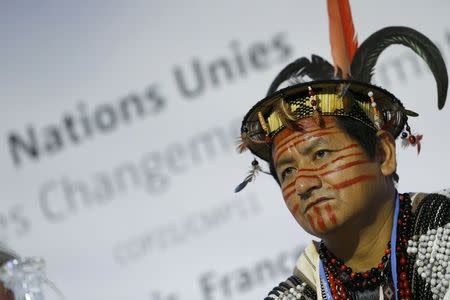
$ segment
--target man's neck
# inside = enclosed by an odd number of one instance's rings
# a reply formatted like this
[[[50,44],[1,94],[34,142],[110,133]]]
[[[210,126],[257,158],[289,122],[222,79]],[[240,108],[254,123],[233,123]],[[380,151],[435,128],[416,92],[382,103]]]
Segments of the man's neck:
[[[349,222],[334,232],[323,238],[326,246],[334,255],[340,259],[355,272],[363,272],[375,267],[380,263],[391,237],[395,204],[393,200],[395,196],[395,190],[391,191],[388,197],[390,200],[383,201],[381,206],[378,208],[378,212],[372,220],[368,220],[366,216],[361,216]],[[357,230],[354,228],[360,228]]]

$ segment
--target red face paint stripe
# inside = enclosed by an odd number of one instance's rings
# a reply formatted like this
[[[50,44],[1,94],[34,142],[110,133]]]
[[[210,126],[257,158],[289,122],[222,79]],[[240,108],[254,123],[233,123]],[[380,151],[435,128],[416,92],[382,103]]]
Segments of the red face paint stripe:
[[[314,230],[312,231],[317,231],[312,217],[309,213],[307,216],[307,218],[311,228]]]
[[[295,181],[294,181],[290,183],[283,188],[283,193],[288,189],[294,186],[295,185]]]
[[[286,201],[287,201],[290,196],[295,192],[294,190],[288,191],[295,186],[295,180],[284,187],[282,188],[282,192]],[[354,153],[343,156],[341,156],[331,161],[332,164],[333,163],[344,158],[355,156],[362,154],[364,154],[360,152],[356,153]],[[351,144],[347,146],[337,150],[335,151],[338,152],[350,149],[358,146],[358,144]],[[316,169],[302,169],[299,171],[316,171],[324,168],[328,165],[330,164],[330,162],[326,164]],[[315,178],[318,176],[310,176],[310,178]]]
[[[282,193],[284,197],[284,198],[286,202],[293,193],[295,184],[295,181],[292,182],[282,189]]]
[[[278,146],[276,150],[275,151],[275,159],[278,159],[280,155],[289,149],[289,147],[298,145],[298,144],[306,141],[312,138],[324,136],[332,134],[340,134],[344,132],[334,131],[323,132],[321,131],[311,135],[308,134],[305,138],[305,135],[301,136],[297,136],[293,138],[286,142],[287,143],[292,142],[293,144],[292,145]],[[300,140],[298,139],[301,138]]]
[[[356,147],[358,145],[356,144],[352,144],[350,145],[345,147],[337,150],[334,152],[339,152]],[[363,153],[359,152],[358,153],[350,154],[347,156],[342,156],[335,159],[331,162],[333,163],[343,158],[348,157],[355,155],[355,156]],[[321,169],[325,167],[327,165],[325,165],[315,169],[301,169],[298,171],[316,171]],[[290,188],[293,184],[294,186],[294,182],[293,182],[284,187],[283,190]]]
[[[337,224],[336,216],[335,215],[330,205],[326,203],[325,208],[328,214],[329,219],[332,224]]]
[[[342,156],[339,157],[331,161],[331,163],[335,163],[335,162],[344,158],[346,158],[354,156],[362,155],[365,153],[361,152],[355,152],[357,153],[352,153]]]
[[[324,176],[340,171],[344,170],[357,165],[369,163],[371,162],[367,160],[361,160],[359,161],[354,161],[340,166],[332,170],[322,173],[318,175],[301,175],[297,176],[295,180],[297,180],[303,178],[317,178],[320,176]],[[286,201],[296,192],[294,187],[293,186],[295,183],[295,181],[291,183],[284,189],[283,188],[283,193],[285,200]],[[293,189],[289,192],[287,191],[291,189],[291,186]]]
[[[289,189],[294,185],[296,180],[299,178],[303,177],[307,177],[308,176],[299,176],[301,175],[297,176],[295,180],[287,186],[286,185],[286,189],[283,190],[283,194],[286,202],[290,197],[291,196],[296,192],[296,190],[293,186],[292,189],[292,190],[285,195],[285,192],[287,192],[289,186]],[[307,178],[320,178],[316,175],[311,175]]]
[[[292,210],[292,214],[295,215],[297,214],[299,208],[299,204],[297,203],[293,206]]]
[[[296,131],[295,137],[292,137],[293,133],[289,133],[286,137],[284,137],[278,146],[279,149],[291,141],[295,138],[297,138],[305,136],[307,134],[313,133],[318,131],[322,131],[330,129],[334,129],[337,127],[335,126],[329,126],[331,127],[319,128],[307,131],[300,131],[302,132]],[[286,141],[282,141],[285,139],[287,139]]]
[[[358,160],[356,161],[352,161],[345,164],[339,166],[331,170],[321,173],[320,176],[325,176],[335,172],[341,171],[357,165],[359,165],[369,163],[372,161],[368,160]]]
[[[317,223],[320,229],[322,230],[326,230],[326,227],[323,219],[321,215],[320,209],[317,207],[313,207],[317,218]]]
[[[332,188],[339,189],[345,188],[347,187],[355,184],[362,181],[371,180],[375,179],[375,176],[371,175],[362,175],[342,182],[332,186],[334,187]]]
[[[324,176],[339,171],[344,170],[353,166],[366,163],[367,163],[371,162],[367,160],[361,160],[359,161],[354,161],[340,166],[332,170],[323,173],[318,175],[298,175],[293,182],[292,182],[286,186],[282,189],[282,192],[286,201],[288,200],[291,195],[295,192],[295,189],[293,189],[295,185],[295,181],[302,178],[317,178],[320,176]],[[314,171],[322,169],[322,167],[321,167],[317,169],[303,169],[300,171]],[[363,153],[354,153],[356,154],[351,154],[346,157],[352,156],[354,156],[362,154]],[[336,158],[333,162],[338,160],[340,158]],[[329,163],[325,164],[329,166]]]
[[[356,143],[352,144],[351,144],[345,147],[338,150],[336,151],[341,151],[356,147],[359,145]]]
[[[295,189],[293,189],[293,190],[289,192],[289,193],[285,195],[285,201],[286,201],[295,193]]]
[[[356,152],[358,153],[354,153],[346,155],[340,156],[329,162],[328,162],[321,166],[317,168],[310,168],[300,169],[299,172],[312,171],[319,171],[324,169],[331,164],[332,164],[338,161],[349,157],[362,155],[365,153],[361,152]]]
[[[291,139],[296,141],[294,142],[292,146],[296,146],[298,144],[306,141],[310,139],[315,137],[319,137],[334,134],[342,134],[345,132],[334,131],[330,131],[332,132],[320,132],[316,134],[312,135],[310,135],[307,137],[300,140],[297,140],[297,138]],[[277,147],[279,148],[275,150],[275,159],[273,160],[278,160],[279,158],[282,154],[283,153],[288,150],[290,146],[288,145],[284,147]]]
[[[347,169],[353,166],[370,163],[372,161],[366,160],[360,160],[358,161],[353,161],[339,166],[334,169],[324,172],[318,175],[300,175],[296,177],[296,180],[300,178],[316,178],[319,176],[324,176],[340,171]]]
[[[344,188],[357,183],[361,181],[367,180],[375,178],[375,176],[367,176],[363,175],[337,184],[332,187],[336,189]],[[319,175],[321,176],[326,175],[349,168],[352,166],[359,164],[368,163],[368,161],[364,162],[361,162],[357,163],[353,162],[352,165],[347,166],[344,168],[336,169]],[[288,192],[288,191],[287,187],[283,192],[284,198],[286,202],[296,191],[293,187],[292,190]],[[300,178],[318,178],[318,176],[316,175],[300,175],[298,176],[297,176],[296,180]]]

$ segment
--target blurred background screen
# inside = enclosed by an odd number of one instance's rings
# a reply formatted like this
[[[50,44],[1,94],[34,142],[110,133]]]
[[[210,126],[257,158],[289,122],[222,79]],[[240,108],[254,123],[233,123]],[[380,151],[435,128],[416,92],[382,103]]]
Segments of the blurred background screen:
[[[298,57],[318,54],[331,61],[325,1],[68,1],[45,1],[3,1],[0,5],[0,67],[0,242],[24,256],[40,256],[46,259],[48,275],[69,299],[110,299],[182,300],[261,299],[275,285],[290,275],[297,256],[311,237],[302,231],[285,207],[278,187],[270,176],[261,175],[241,193],[234,194],[233,189],[244,178],[253,158],[249,152],[239,156],[235,150],[241,119],[250,107],[264,96],[271,81],[281,68]],[[421,114],[410,122],[412,128],[424,135],[421,155],[413,148],[403,149],[398,145],[399,191],[434,191],[448,186],[450,113],[448,105],[438,112],[435,82],[427,67],[411,50],[394,45],[380,57],[374,82],[395,94],[409,108]],[[360,43],[377,29],[398,24],[415,28],[436,42],[447,62],[450,58],[450,2],[445,0],[421,1],[351,1],[354,21]]]

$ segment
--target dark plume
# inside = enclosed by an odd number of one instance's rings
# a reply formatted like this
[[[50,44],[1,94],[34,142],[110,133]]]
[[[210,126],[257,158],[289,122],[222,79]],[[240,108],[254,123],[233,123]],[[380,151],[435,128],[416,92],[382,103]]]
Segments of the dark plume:
[[[444,61],[439,50],[430,39],[417,31],[407,27],[386,27],[374,33],[362,43],[356,52],[351,65],[351,74],[353,79],[370,83],[378,57],[385,49],[391,45],[403,45],[411,49],[425,61],[431,70],[435,78],[437,84],[438,102],[438,108],[442,109],[445,103],[448,86],[448,76]]]
[[[305,57],[300,58],[291,63],[284,68],[276,77],[272,83],[266,95],[272,95],[279,87],[282,83],[291,80],[297,80],[302,81],[302,78],[308,76],[313,80],[328,79],[334,79],[334,69],[332,65],[321,57],[316,55],[312,55],[311,61]]]

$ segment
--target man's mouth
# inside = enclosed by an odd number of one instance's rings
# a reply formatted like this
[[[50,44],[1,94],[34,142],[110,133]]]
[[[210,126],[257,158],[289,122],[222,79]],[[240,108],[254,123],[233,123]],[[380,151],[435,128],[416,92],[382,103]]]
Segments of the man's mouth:
[[[306,206],[304,210],[304,214],[305,213],[312,207],[318,204],[332,199],[333,198],[327,197],[320,197],[318,198],[313,200],[309,202]]]

